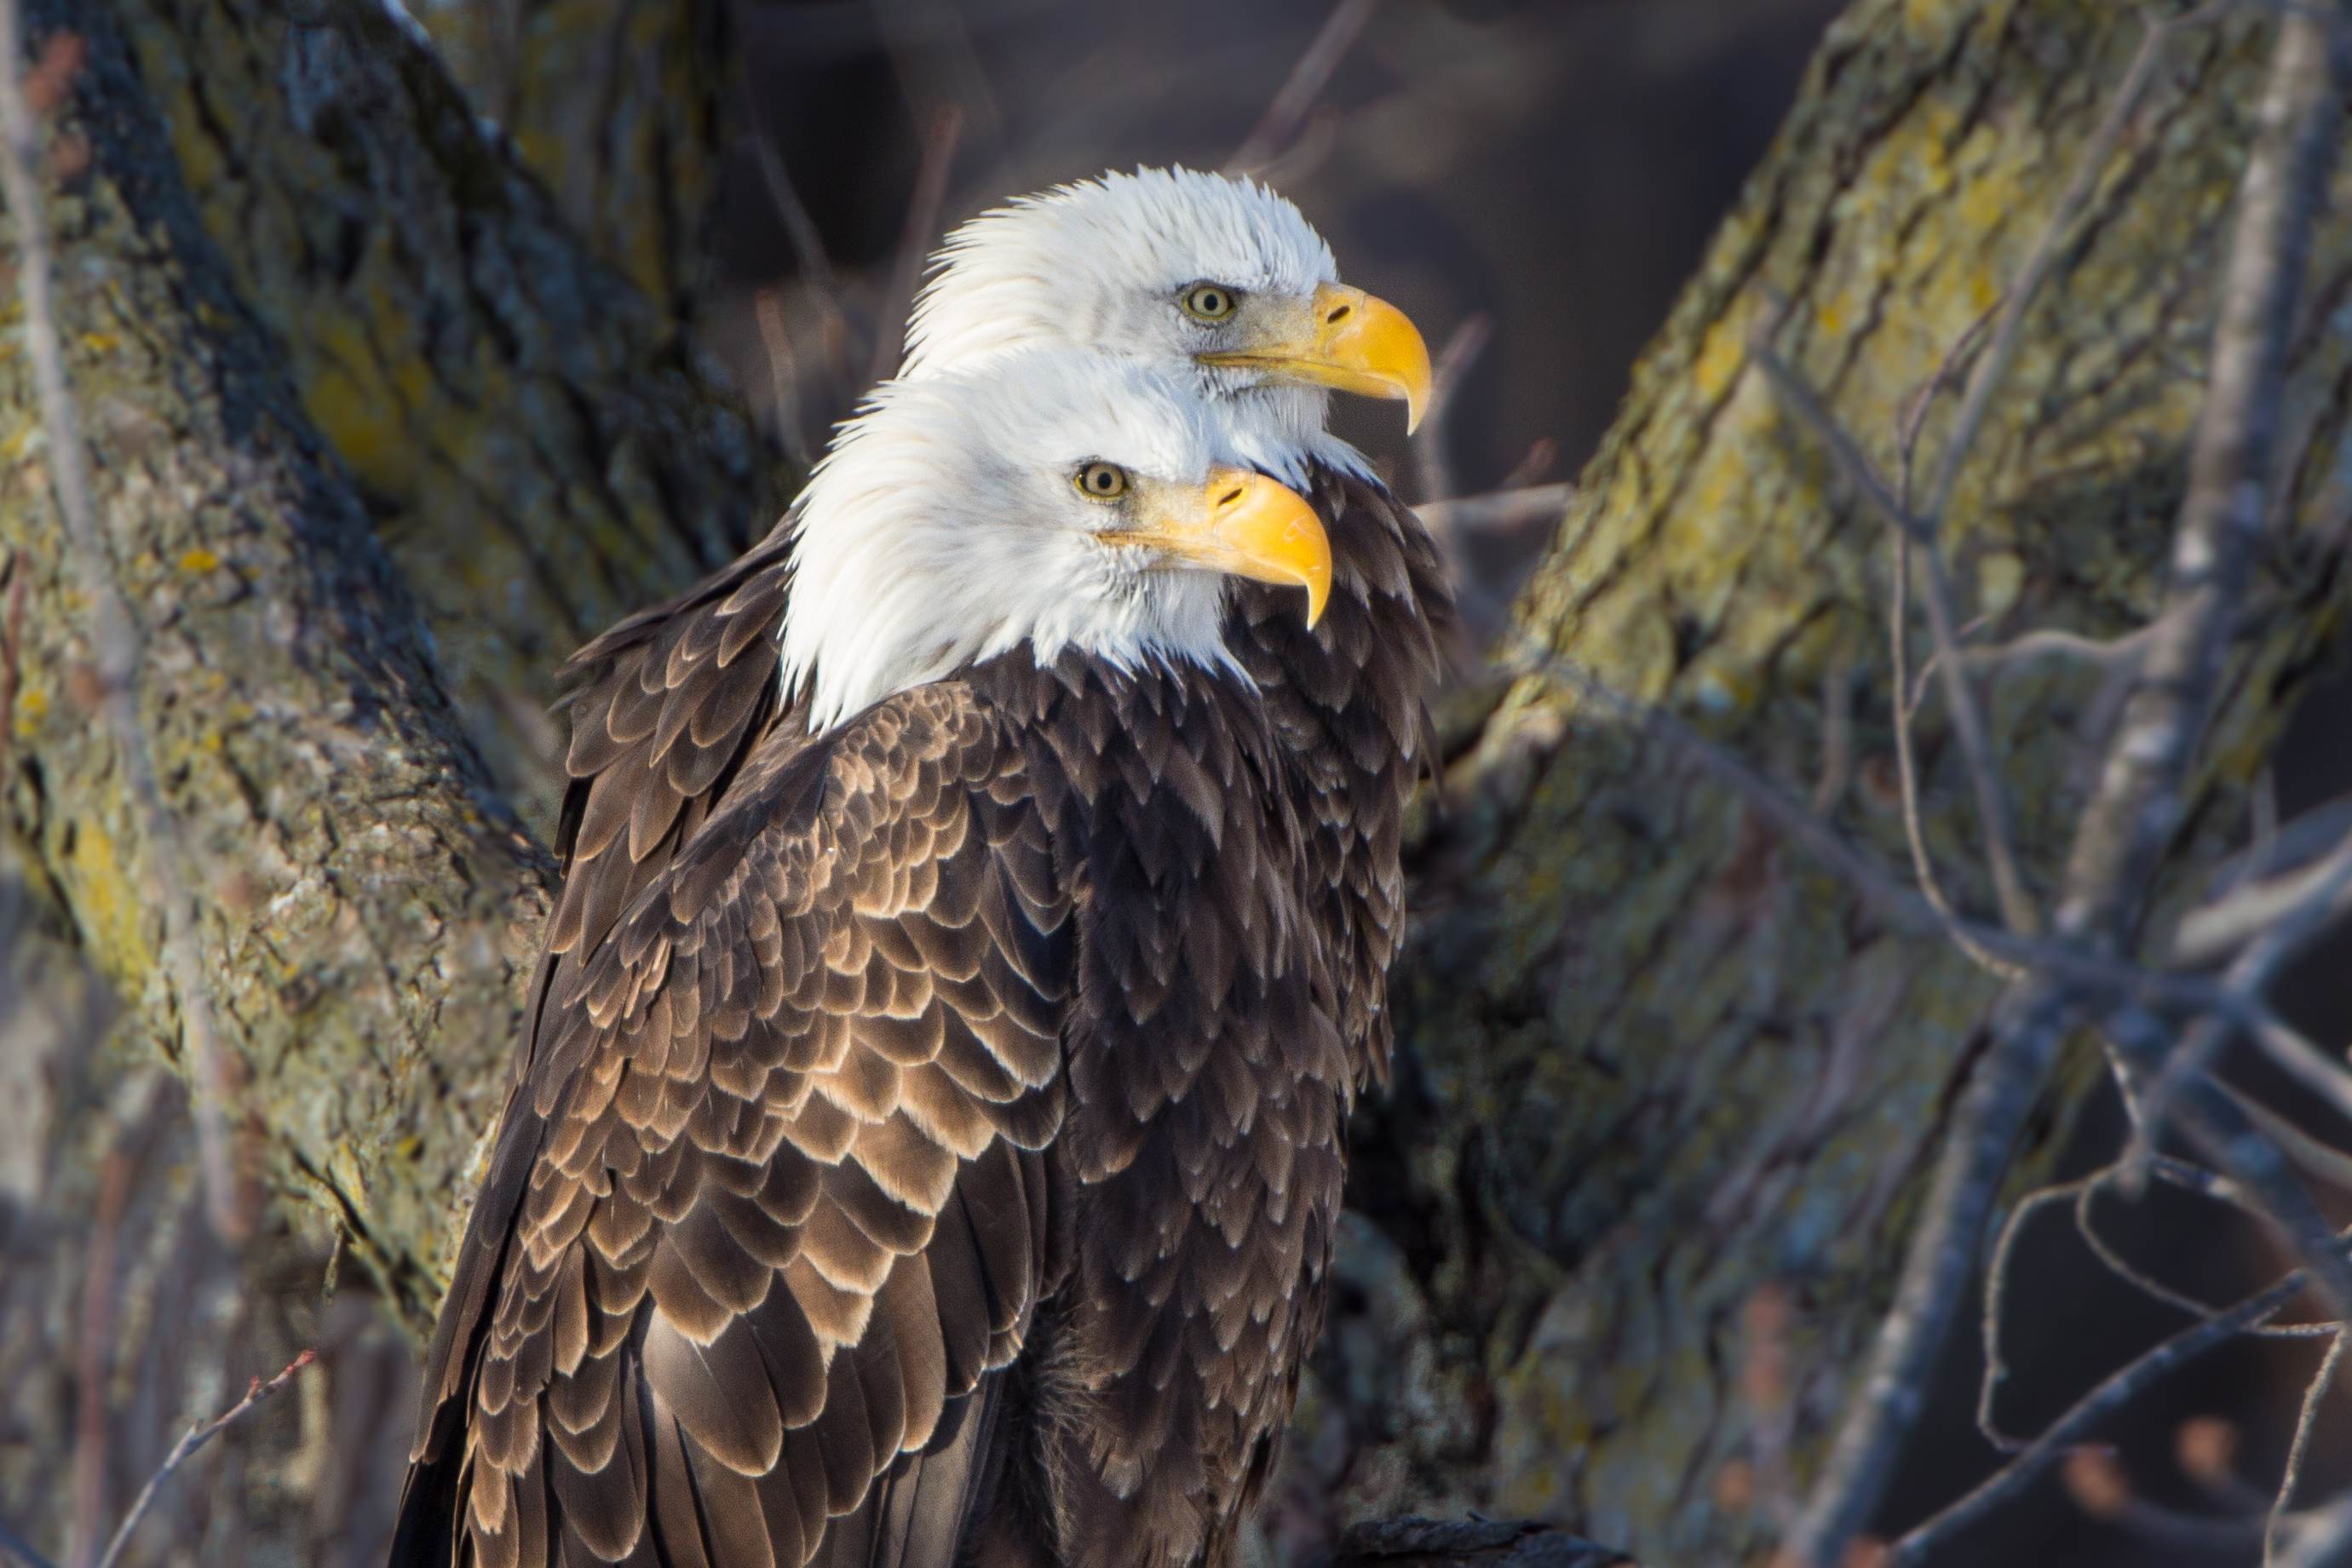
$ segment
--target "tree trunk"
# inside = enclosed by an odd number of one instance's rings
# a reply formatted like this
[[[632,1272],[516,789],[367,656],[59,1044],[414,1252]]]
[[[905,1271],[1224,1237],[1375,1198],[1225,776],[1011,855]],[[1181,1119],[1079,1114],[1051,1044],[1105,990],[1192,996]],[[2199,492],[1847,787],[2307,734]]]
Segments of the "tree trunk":
[[[425,7],[421,18],[471,104],[499,125],[555,199],[573,228],[652,301],[682,319],[694,302],[694,284],[707,267],[706,218],[719,183],[723,99],[737,84],[728,46],[725,7],[712,0],[469,0]]]
[[[705,378],[671,316],[598,259],[600,249],[676,286],[677,239],[646,188],[660,183],[698,203],[711,183],[716,122],[708,111],[667,133],[625,129],[661,116],[674,72],[614,73],[604,85],[604,122],[622,141],[610,164],[542,171],[597,224],[584,244],[511,141],[483,124],[426,44],[379,1],[333,0],[293,7],[257,0],[125,0],[89,10],[113,18],[132,49],[140,84],[235,289],[264,328],[309,424],[335,450],[425,612],[446,679],[501,784],[534,827],[551,825],[559,737],[544,716],[550,667],[613,620],[726,562],[772,521],[781,501],[733,399]],[[675,16],[674,30],[691,31],[705,7],[681,3],[604,9]],[[666,150],[658,167],[619,156],[644,141]],[[551,141],[536,120],[515,128],[527,148]],[[532,103],[555,101],[560,89],[530,75]]]
[[[485,131],[430,53],[374,3],[86,0],[37,7],[36,27],[85,30],[92,51],[64,110],[54,193],[63,321],[120,578],[149,639],[139,705],[171,805],[189,821],[207,969],[275,1180],[332,1213],[410,1323],[425,1323],[500,1092],[517,997],[545,904],[544,863],[496,788],[539,821],[555,737],[535,723],[551,665],[575,641],[725,557],[776,505],[740,415],[699,374],[672,321],[681,251],[671,228],[631,234],[618,188],[524,169],[541,110],[516,110],[516,148]],[[1399,1095],[1362,1129],[1339,1301],[1270,1528],[1278,1541],[1332,1542],[1339,1522],[1408,1510],[1548,1517],[1659,1563],[1724,1561],[1768,1534],[1781,1462],[1807,1473],[1892,1280],[1922,1171],[1993,986],[1946,944],[1890,928],[1686,754],[1537,672],[1455,711],[1441,792],[1416,846],[1418,938],[1397,979],[1405,1056]],[[2137,40],[2108,7],[2067,0],[1859,0],[1815,61],[1791,120],[1650,353],[1498,655],[1525,637],[1693,725],[1821,808],[1891,868],[1906,863],[1889,760],[1885,528],[1747,361],[1761,330],[1890,469],[1894,415],[2021,272]],[[1957,490],[1944,539],[1986,642],[2037,626],[2112,637],[2150,613],[2201,382],[2216,244],[2244,152],[2267,20],[2249,7],[2187,35],[2058,258]],[[87,699],[81,622],[45,483],[28,367],[0,357],[0,544],[29,594],[5,796],[7,833],[58,929],[86,948],[170,1049],[178,1015],[136,894],[147,843]],[[2179,870],[2209,854],[2343,607],[2345,335],[2323,329],[2352,280],[2352,204],[2326,225],[2294,382],[2294,466]],[[2032,866],[2054,866],[2082,786],[2068,768],[2098,707],[2099,673],[2048,661],[1991,671],[1991,712]],[[1958,758],[1934,700],[1922,711],[1927,839],[1958,904],[1991,907]],[[1789,1301],[1793,1445],[1782,1455],[1742,1401],[1743,1328],[1758,1301]],[[1949,399],[1927,424],[1925,468],[1952,434]],[[662,75],[614,74],[616,95],[659,95]]]
[[[1357,1197],[1398,1250],[1357,1249],[1373,1322],[1339,1324],[1350,1434],[1301,1444],[1328,1467],[1342,1521],[1413,1506],[1559,1520],[1657,1563],[1726,1561],[1769,1540],[1780,1465],[1809,1476],[1884,1307],[1927,1161],[1983,1027],[1996,983],[1946,942],[1890,930],[1818,857],[1785,840],[1687,752],[1540,672],[1512,682],[1458,738],[1416,858],[1416,940],[1397,977],[1406,1086],[1359,1148]],[[1515,616],[1517,635],[1682,720],[1759,768],[1908,881],[1891,734],[1888,524],[1841,479],[1823,442],[1748,361],[1750,338],[1765,334],[1885,473],[1897,471],[1896,422],[1947,354],[2021,274],[2140,38],[2107,5],[1861,0],[1827,37],[1789,120],[1653,348]],[[1959,481],[1943,535],[1962,600],[1988,645],[2036,627],[2117,638],[2154,613],[2202,385],[2219,246],[2247,149],[2272,24],[2252,6],[2179,37],[2087,212],[2075,214]],[[2330,324],[2352,282],[2352,190],[2343,185],[2318,237],[2290,392],[2289,475],[2171,875],[2174,888],[2242,821],[2242,796],[2345,608],[2347,335]],[[1994,665],[1982,684],[2028,865],[2055,880],[2084,786],[2081,740],[2101,724],[2104,671],[2051,660]],[[1958,904],[1995,908],[1961,758],[1932,695],[1921,712],[1925,835]],[[1756,1316],[1785,1304],[1792,1408],[1757,1411],[1742,1396]],[[1953,431],[1947,397],[1920,444],[1923,489]],[[2050,1105],[2022,1168],[2053,1154],[2073,1093]],[[1418,1318],[1434,1356],[1385,1338]],[[1828,737],[1830,708],[1844,708],[1850,769]]]
[[[286,371],[280,335],[255,317],[189,199],[172,136],[110,16],[75,11],[89,52],[52,161],[66,167],[48,209],[58,247],[59,324],[89,442],[115,572],[145,634],[138,707],[168,806],[183,819],[216,1022],[249,1078],[243,1106],[262,1126],[278,1184],[327,1204],[413,1322],[433,1310],[442,1240],[462,1212],[468,1165],[498,1111],[515,1015],[547,902],[547,863],[492,786],[434,666],[426,627],[343,466],[322,445]],[[54,517],[29,364],[21,349],[0,360],[0,450],[10,454],[0,511],[19,676],[5,782],[13,855],[65,928],[177,1054],[179,1003],[156,961],[162,921],[142,901],[150,844],[94,702],[84,612]]]

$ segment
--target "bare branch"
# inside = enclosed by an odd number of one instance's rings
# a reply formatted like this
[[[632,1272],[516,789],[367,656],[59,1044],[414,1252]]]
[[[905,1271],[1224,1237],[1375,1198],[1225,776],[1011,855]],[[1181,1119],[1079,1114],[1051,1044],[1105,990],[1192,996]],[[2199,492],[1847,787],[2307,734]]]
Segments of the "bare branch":
[[[2153,629],[2144,626],[2137,631],[2106,642],[2056,629],[2042,629],[2027,632],[2000,645],[1963,647],[1959,658],[1972,669],[1986,669],[2013,664],[2032,665],[2063,658],[2110,669],[2136,669],[2136,662]],[[1930,677],[1937,673],[1944,660],[1940,651],[1930,651],[1904,701],[1914,713],[1923,702]]]
[[[762,289],[755,297],[753,309],[770,373],[772,412],[779,440],[791,462],[804,472],[810,467],[812,455],[802,423],[798,365],[776,293],[773,289]]]
[[[209,1218],[223,1239],[238,1242],[250,1233],[257,1199],[239,1170],[227,1131],[235,1089],[232,1069],[215,1040],[210,990],[194,945],[194,905],[189,894],[180,823],[164,804],[136,706],[134,685],[142,662],[142,635],[112,574],[92,501],[89,464],[53,309],[51,247],[37,168],[42,157],[41,130],[19,74],[24,45],[16,0],[0,0],[0,186],[15,223],[20,264],[18,283],[47,447],[47,468],[78,579],[90,607],[89,628],[96,657],[98,700],[154,849],[144,863],[151,896],[163,916],[163,957],[178,1001],[185,1041],[193,1065],[194,1117]]]
[[[136,1528],[149,1510],[161,1486],[203,1447],[281,1390],[316,1360],[316,1350],[304,1350],[287,1366],[266,1383],[254,1378],[244,1398],[211,1423],[197,1422],[182,1437],[144,1485],[112,1537],[96,1568],[116,1568]]]
[[[1556,524],[1575,498],[1576,487],[1570,483],[1551,483],[1421,504],[1413,509],[1428,530],[1440,537],[1483,531],[1507,531],[1539,524]]]
[[[15,1558],[26,1568],[55,1568],[51,1563],[4,1521],[0,1519],[0,1553]]]
[[[1900,698],[1907,690],[1907,601],[1913,541],[1926,544],[1927,604],[1955,734],[1960,742],[1985,833],[1987,857],[2005,925],[2021,935],[2032,935],[2040,922],[2019,867],[2013,825],[1980,706],[1961,660],[1956,594],[1928,527],[1904,510],[1899,498],[1798,373],[1761,340],[1750,344],[1751,358],[1786,405],[1822,440],[1843,473],[1894,530],[1896,556],[1890,628],[1895,670],[1898,762],[1903,774],[1906,827],[1918,875],[1931,903],[1952,909],[1939,885],[1918,821],[1916,779],[1907,716]],[[1963,944],[1969,956],[2009,979],[2017,973]],[[1958,925],[1956,911],[1948,924]]]
[[[877,307],[874,349],[868,377],[869,382],[882,382],[895,371],[904,349],[905,321],[919,285],[924,259],[937,243],[940,215],[945,201],[949,175],[962,131],[963,117],[960,106],[950,102],[936,111],[925,138],[921,162],[908,209],[888,290]]]
[[[2279,970],[2325,933],[2339,905],[2352,902],[2352,836],[2347,836],[2329,857],[2300,878],[2302,897],[2276,910],[2267,926],[2245,946],[2224,977],[2224,985],[2235,995],[2251,1002],[2265,990]],[[2237,1030],[2234,1016],[2210,1015],[2197,1021],[2146,1086],[2140,1099],[2140,1123],[2135,1128],[2126,1165],[2136,1167],[2145,1163],[2175,1096],[2188,1078],[2205,1072]]]
[[[2089,214],[2099,180],[2113,159],[2140,100],[2155,78],[2168,45],[2180,33],[2210,23],[2233,7],[2238,0],[2212,0],[2208,4],[2167,20],[2142,19],[2145,31],[2138,49],[2091,135],[2069,186],[2053,209],[2058,218],[2039,236],[2020,274],[1997,308],[1987,350],[1971,378],[1920,514],[1938,530],[1969,456],[2021,343],[2024,320],[2063,249],[2064,240]]]
[[[1441,350],[1433,371],[1431,396],[1419,427],[1412,437],[1411,450],[1421,486],[1423,505],[1444,502],[1454,495],[1454,482],[1445,436],[1462,379],[1475,361],[1492,335],[1493,322],[1490,315],[1479,311],[1462,320]]]
[[[2207,1080],[2237,1107],[2288,1161],[2310,1176],[2347,1191],[2352,1191],[2352,1155],[2304,1131],[2292,1121],[2271,1110],[2250,1095],[2216,1077]]]
[[[2352,910],[2352,888],[2345,878],[2345,861],[2352,852],[2352,820],[2347,820],[2340,841],[2322,858],[2259,880],[2249,879],[2220,897],[2194,908],[2182,918],[2175,931],[2169,957],[2176,966],[2196,967],[2217,962],[2267,936],[2283,922],[2312,920],[2323,928]]]
[[[1979,1433],[1998,1450],[2013,1453],[2028,1446],[2028,1440],[2012,1437],[2000,1428],[1997,1413],[1998,1393],[2008,1375],[2000,1328],[2005,1313],[2011,1261],[2017,1242],[2030,1220],[2049,1206],[2087,1196],[2105,1173],[2102,1170],[2070,1182],[2042,1187],[2025,1197],[2011,1211],[1999,1233],[1989,1265],[1979,1323],[1984,1368],[1979,1382],[1975,1419]]]
[[[2299,1081],[2339,1115],[2352,1121],[2352,1073],[2340,1058],[2331,1056],[2265,1009],[2254,1024],[2254,1039],[2271,1060]]]
[[[1378,0],[1339,0],[1308,45],[1257,122],[1224,165],[1225,172],[1249,174],[1260,172],[1291,139],[1369,21]]]
[[[2276,1314],[2304,1288],[2305,1277],[2299,1270],[2213,1317],[2182,1330],[2104,1379],[1990,1478],[1895,1542],[1886,1559],[1891,1568],[1921,1562],[1957,1533],[2028,1486],[2103,1420],[2178,1367]]]
[[[2292,13],[2283,20],[2257,144],[2243,182],[2214,342],[2210,393],[2199,426],[2176,538],[2167,604],[2075,839],[2053,927],[2060,939],[2117,951],[2126,944],[2180,816],[2189,760],[2218,684],[2267,507],[2288,332],[2305,266],[2313,214],[2335,158],[2336,82],[2348,74],[2331,20]],[[1915,1422],[2021,1124],[2042,1088],[2060,1040],[2082,1012],[2082,997],[2046,970],[2013,988],[1947,1137],[1891,1311],[1878,1336],[1862,1393],[1846,1417],[1790,1552],[1799,1563],[1832,1568],[1882,1497],[1900,1440]],[[2225,1100],[2194,1094],[2192,1125],[2317,1270],[2339,1318],[2352,1301],[2339,1249],[2311,1252],[2309,1199],[2272,1167],[2277,1154]]]
[[[2347,1345],[2347,1333],[2340,1329],[2332,1338],[2327,1350],[2305,1391],[2279,1489],[2265,1521],[2263,1535],[2263,1562],[2266,1566],[2275,1562],[2279,1526],[2290,1504],[2306,1458],[2313,1428],[2326,1389],[2334,1382]]]

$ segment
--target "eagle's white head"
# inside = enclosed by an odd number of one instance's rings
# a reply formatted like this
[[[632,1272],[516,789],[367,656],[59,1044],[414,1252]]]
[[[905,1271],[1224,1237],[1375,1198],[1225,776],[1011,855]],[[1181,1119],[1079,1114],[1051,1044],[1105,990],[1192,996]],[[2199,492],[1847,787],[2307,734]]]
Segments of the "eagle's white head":
[[[1192,388],[1143,363],[1064,347],[994,355],[974,368],[879,386],[819,463],[793,516],[795,576],[782,637],[786,689],[807,695],[811,729],[822,732],[882,698],[1029,643],[1042,662],[1073,647],[1129,669],[1151,659],[1232,667],[1222,639],[1222,578],[1235,575],[1305,588],[1300,608],[1312,624],[1330,587],[1330,547],[1310,507],[1289,488],[1238,465],[1225,427]]]
[[[1414,423],[1430,392],[1430,358],[1417,329],[1394,307],[1340,283],[1330,248],[1290,201],[1248,180],[1177,168],[1108,173],[1020,199],[971,219],[948,237],[910,319],[901,380],[919,380],[971,367],[997,353],[1050,343],[1129,357],[1188,379],[1223,410],[1241,457],[1296,480],[1303,455],[1321,452],[1328,389],[1405,400]]]

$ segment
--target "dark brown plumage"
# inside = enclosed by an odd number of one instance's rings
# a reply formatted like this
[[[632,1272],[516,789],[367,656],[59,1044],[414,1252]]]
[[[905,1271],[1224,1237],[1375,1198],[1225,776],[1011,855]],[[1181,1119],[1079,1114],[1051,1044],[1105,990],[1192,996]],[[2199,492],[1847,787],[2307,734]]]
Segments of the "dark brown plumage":
[[[1426,695],[1439,674],[1439,639],[1453,623],[1453,600],[1436,545],[1412,512],[1378,484],[1319,464],[1311,469],[1307,495],[1329,536],[1335,570],[1331,601],[1312,631],[1299,623],[1294,591],[1234,582],[1226,642],[1259,686],[1293,764],[1286,786],[1307,834],[1312,876],[1328,890],[1322,919],[1347,957],[1335,979],[1343,1033],[1362,1063],[1361,1082],[1385,1084],[1390,1050],[1385,980],[1405,924],[1400,846],[1405,807],[1432,760]],[[562,672],[572,735],[557,849],[565,877],[550,932],[550,972],[600,938],[627,901],[666,866],[723,791],[732,770],[772,724],[799,733],[799,715],[777,710],[777,639],[791,576],[785,528],[694,590],[624,621],[577,653]]]
[[[1220,1568],[1269,1469],[1320,1314],[1354,1087],[1387,1073],[1386,967],[1402,929],[1402,812],[1429,755],[1424,694],[1446,601],[1434,549],[1412,515],[1375,486],[1323,471],[1311,491],[1335,552],[1331,605],[1312,633],[1283,594],[1236,583],[1227,640],[1262,690],[1198,674],[1128,679],[1074,657],[1040,672],[1017,654],[895,699],[814,745],[777,700],[776,632],[790,579],[782,532],[699,590],[614,628],[573,660],[572,773],[558,844],[568,863],[509,1111],[433,1346],[395,1563],[651,1563]]]

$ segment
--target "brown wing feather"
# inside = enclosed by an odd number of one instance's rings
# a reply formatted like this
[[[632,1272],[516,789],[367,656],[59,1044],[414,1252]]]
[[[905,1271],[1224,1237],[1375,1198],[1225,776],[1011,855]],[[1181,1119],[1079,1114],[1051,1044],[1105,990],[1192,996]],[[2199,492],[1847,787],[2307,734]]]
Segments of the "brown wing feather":
[[[570,987],[631,899],[660,874],[718,804],[754,747],[775,733],[798,734],[793,716],[778,715],[778,639],[790,578],[788,533],[780,527],[765,542],[692,590],[618,623],[575,653],[559,674],[572,727],[566,768],[572,776],[560,815],[555,848],[565,876],[530,998],[513,1074],[522,1081],[539,1053],[549,996]],[[454,1396],[472,1370],[467,1355],[504,1259],[524,1180],[546,1128],[530,1108],[509,1104],[493,1159],[426,1360],[415,1459],[447,1448],[446,1425],[462,1408]],[[410,1479],[446,1494],[455,1481],[455,1460],[446,1468],[425,1467]]]
[[[572,729],[565,766],[570,776],[555,839],[565,883],[550,923],[543,979],[576,970],[635,895],[666,868],[717,805],[749,755],[782,725],[798,733],[795,716],[779,714],[778,642],[791,578],[788,533],[781,527],[758,547],[684,594],[624,620],[576,653],[558,674]]]
[[[471,1329],[444,1322],[403,1531],[404,1561],[800,1566],[854,1537],[865,1560],[947,1568],[990,1427],[969,1408],[1020,1348],[1042,1285],[1042,1150],[1058,1128],[1063,1097],[1057,1032],[1071,966],[1069,906],[1056,888],[1031,886],[1045,829],[1024,795],[1023,757],[964,688],[944,685],[896,698],[815,747],[773,736],[749,757],[730,798],[569,980],[548,990],[533,1059],[509,1108],[490,1186],[504,1205],[478,1207],[467,1255],[491,1260]],[[962,960],[939,975],[921,964],[935,951]],[[986,934],[1000,925],[1022,929],[1008,950]],[[949,1041],[971,1057],[960,1082]]]
[[[1267,712],[1290,761],[1293,800],[1303,830],[1310,885],[1321,889],[1315,918],[1332,948],[1339,1028],[1354,1057],[1359,1083],[1386,1085],[1391,1051],[1386,975],[1405,931],[1401,850],[1405,812],[1413,790],[1435,763],[1427,700],[1454,627],[1454,603],[1440,551],[1417,517],[1379,482],[1318,465],[1311,473],[1310,498],[1331,539],[1335,578],[1326,613],[1311,632],[1298,621],[1294,593],[1248,587],[1235,593],[1228,642],[1263,692]]]

